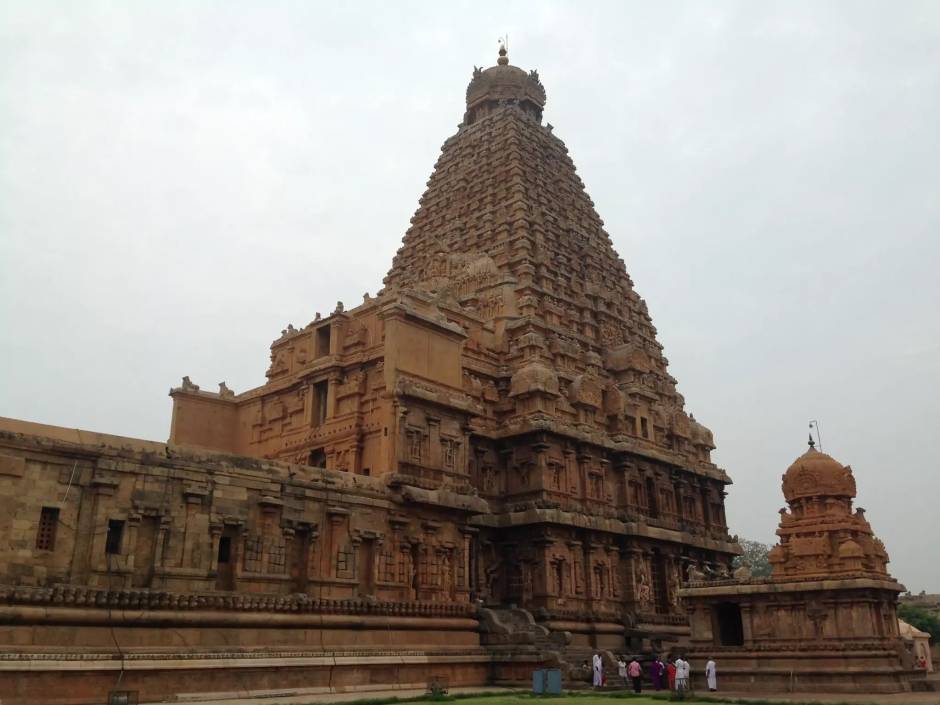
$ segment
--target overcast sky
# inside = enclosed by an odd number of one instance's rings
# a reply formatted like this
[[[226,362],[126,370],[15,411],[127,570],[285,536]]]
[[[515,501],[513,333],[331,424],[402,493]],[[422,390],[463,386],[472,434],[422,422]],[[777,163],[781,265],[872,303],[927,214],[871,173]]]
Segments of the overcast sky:
[[[443,142],[459,124],[472,67],[495,63],[498,35],[509,32],[511,63],[539,71],[548,95],[545,117],[566,144],[641,295],[645,297],[689,410],[716,432],[716,459],[734,478],[727,504],[733,533],[773,543],[782,473],[805,448],[809,419],[820,419],[824,450],[855,469],[861,505],[892,556],[891,571],[912,590],[940,591],[940,432],[940,2],[639,3],[467,2],[42,2],[1,0],[0,17],[0,415],[159,440],[168,435],[171,405],[167,392],[184,374],[210,390],[222,379],[238,392],[263,383],[270,343],[288,322],[302,326],[343,299],[349,308],[380,287]]]

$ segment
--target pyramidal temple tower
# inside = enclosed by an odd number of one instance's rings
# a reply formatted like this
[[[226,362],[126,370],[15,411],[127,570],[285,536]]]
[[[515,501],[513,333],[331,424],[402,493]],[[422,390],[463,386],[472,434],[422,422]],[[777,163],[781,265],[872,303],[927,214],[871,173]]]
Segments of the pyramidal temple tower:
[[[420,600],[481,600],[492,606],[514,604],[536,612],[547,627],[573,631],[575,642],[620,648],[629,637],[677,638],[688,631],[678,589],[688,571],[725,574],[736,549],[727,532],[723,500],[730,478],[711,461],[712,433],[686,413],[649,315],[586,192],[564,144],[541,119],[547,96],[537,72],[511,66],[504,48],[495,67],[474,70],[466,95],[466,112],[456,134],[448,138],[381,291],[352,310],[342,306],[302,327],[288,326],[272,345],[266,385],[242,393],[202,391],[187,379],[175,390],[171,442],[296,464],[301,475],[319,467],[377,479],[403,503],[397,518],[367,527],[350,518],[350,534],[377,543],[361,560],[375,562],[362,592]],[[432,520],[408,523],[417,506],[436,515]]]

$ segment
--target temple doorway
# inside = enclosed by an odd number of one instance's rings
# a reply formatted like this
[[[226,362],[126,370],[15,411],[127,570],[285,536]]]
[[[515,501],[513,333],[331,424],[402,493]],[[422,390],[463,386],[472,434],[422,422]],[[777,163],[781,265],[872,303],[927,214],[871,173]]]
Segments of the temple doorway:
[[[716,632],[718,636],[719,644],[725,646],[740,646],[744,644],[742,619],[740,607],[734,603],[725,602],[715,605],[714,612],[717,628]]]
[[[236,552],[237,527],[231,526],[226,526],[219,541],[217,567],[216,590],[231,591],[235,589],[235,579],[234,568],[237,557]]]

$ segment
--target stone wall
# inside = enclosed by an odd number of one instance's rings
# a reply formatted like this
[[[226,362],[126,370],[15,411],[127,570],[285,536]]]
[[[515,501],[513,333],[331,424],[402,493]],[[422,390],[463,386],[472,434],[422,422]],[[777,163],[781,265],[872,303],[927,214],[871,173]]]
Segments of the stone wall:
[[[422,686],[435,674],[466,685],[506,676],[517,658],[531,664],[535,653],[493,655],[480,646],[476,608],[470,598],[472,529],[466,520],[487,506],[477,497],[429,492],[414,497],[403,484],[391,489],[383,479],[35,425],[0,420],[0,529],[8,539],[0,549],[0,689],[6,702],[100,702],[103,687],[114,681],[154,699],[177,693],[177,689],[230,691],[219,671],[224,668],[240,689]],[[268,673],[275,665],[284,678]]]

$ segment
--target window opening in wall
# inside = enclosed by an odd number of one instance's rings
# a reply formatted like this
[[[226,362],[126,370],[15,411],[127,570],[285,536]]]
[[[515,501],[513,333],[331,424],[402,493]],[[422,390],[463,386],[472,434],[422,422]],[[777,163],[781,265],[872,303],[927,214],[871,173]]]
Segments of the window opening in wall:
[[[367,468],[363,468],[360,470],[360,474],[364,476],[370,476],[371,472],[370,468],[366,467]]]
[[[327,413],[328,385],[328,381],[322,381],[314,384],[314,424],[321,425],[326,422]]]
[[[326,325],[316,330],[316,357],[318,358],[326,356],[330,354],[331,326]]]
[[[41,511],[39,525],[36,538],[36,548],[42,550],[53,550],[55,545],[55,540],[59,514],[59,508],[43,507]]]
[[[648,419],[645,417],[641,417],[641,434],[643,438],[649,439],[649,432]]]
[[[336,577],[351,579],[355,577],[354,571],[355,569],[353,548],[349,545],[337,548],[336,561]]]
[[[325,449],[321,447],[311,450],[308,463],[310,466],[323,468],[326,464],[326,456]]]
[[[121,553],[124,526],[125,522],[122,520],[109,520],[105,546],[105,553],[111,555],[117,555]]]

